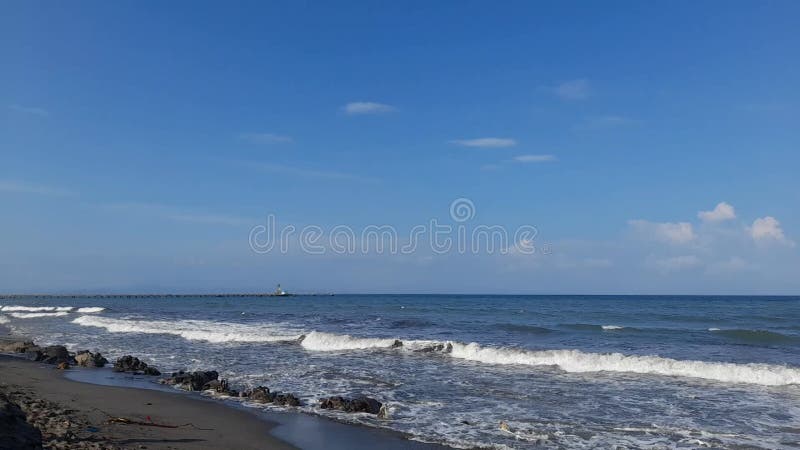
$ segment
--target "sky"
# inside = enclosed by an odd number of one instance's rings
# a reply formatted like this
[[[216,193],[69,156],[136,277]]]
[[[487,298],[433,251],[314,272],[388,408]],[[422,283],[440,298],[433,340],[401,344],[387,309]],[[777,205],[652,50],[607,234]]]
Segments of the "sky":
[[[800,147],[800,3],[788,1],[625,2],[236,2],[61,2],[13,1],[0,4],[0,291],[19,293],[106,292],[269,292],[277,282],[294,292],[613,294],[800,294]],[[365,230],[389,226],[399,244],[408,244],[416,226],[431,228],[431,221],[471,237],[482,226],[505,230],[492,251],[436,248],[422,237],[411,252],[380,251],[365,238]],[[298,231],[266,252],[263,230],[288,230]],[[354,236],[352,249],[339,249],[342,229]],[[520,227],[536,231],[520,238]]]

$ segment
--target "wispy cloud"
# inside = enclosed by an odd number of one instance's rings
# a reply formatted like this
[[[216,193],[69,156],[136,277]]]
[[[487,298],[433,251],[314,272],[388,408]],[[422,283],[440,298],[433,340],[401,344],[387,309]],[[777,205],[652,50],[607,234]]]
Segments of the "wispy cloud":
[[[215,214],[191,212],[184,209],[172,206],[154,203],[146,203],[130,202],[128,203],[117,203],[102,205],[106,209],[116,211],[162,218],[173,221],[201,224],[237,226],[250,224],[254,221],[238,216],[221,214]]]
[[[519,163],[532,163],[553,162],[558,160],[554,155],[548,154],[527,154],[525,155],[520,155],[513,158],[513,161]]]
[[[9,105],[9,109],[21,113],[35,115],[44,117],[49,115],[49,111],[43,108],[37,107],[24,106],[13,104]]]
[[[238,135],[239,139],[255,144],[271,144],[290,143],[294,142],[293,138],[289,136],[281,135],[270,133],[242,133]]]
[[[376,102],[360,101],[348,103],[342,107],[342,111],[346,114],[351,115],[367,115],[382,114],[396,111],[397,109],[393,106],[386,104]]]
[[[486,137],[484,138],[460,139],[448,141],[452,144],[468,147],[485,148],[499,148],[512,147],[517,145],[517,141],[514,139],[508,138]]]
[[[73,191],[62,188],[31,184],[14,180],[0,180],[0,192],[27,194],[33,194],[49,196],[57,196],[61,197],[66,196],[73,196],[77,194]]]
[[[588,98],[590,94],[590,86],[588,80],[584,79],[575,79],[573,80],[565,81],[549,89],[555,94],[555,95],[564,100],[582,100]]]
[[[672,244],[685,244],[693,241],[696,237],[691,223],[686,222],[670,223],[656,223],[643,220],[630,220],[628,223],[634,230],[649,238]]]
[[[366,182],[373,183],[379,181],[377,178],[368,177],[347,173],[335,171],[313,169],[290,166],[279,164],[266,163],[247,161],[249,162],[241,162],[246,166],[257,171],[307,178],[337,180]]]

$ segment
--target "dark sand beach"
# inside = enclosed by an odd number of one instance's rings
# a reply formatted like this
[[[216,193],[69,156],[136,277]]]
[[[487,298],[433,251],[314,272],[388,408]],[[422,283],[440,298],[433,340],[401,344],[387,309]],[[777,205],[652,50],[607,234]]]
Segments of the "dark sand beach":
[[[382,430],[344,424],[322,418],[299,413],[281,413],[238,407],[214,399],[156,384],[152,377],[116,374],[107,368],[72,367],[61,371],[53,365],[28,360],[15,354],[0,354],[0,450],[38,448],[35,442],[40,434],[43,448],[68,449],[280,449],[306,448],[355,449],[379,447],[389,449],[442,448],[438,446],[405,440],[403,435]],[[0,343],[21,341],[0,329]]]

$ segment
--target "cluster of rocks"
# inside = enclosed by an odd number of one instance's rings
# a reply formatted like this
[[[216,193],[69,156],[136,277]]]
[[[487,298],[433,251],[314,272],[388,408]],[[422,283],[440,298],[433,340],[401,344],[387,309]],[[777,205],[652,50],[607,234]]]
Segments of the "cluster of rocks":
[[[160,371],[154,367],[150,366],[136,357],[129,355],[125,355],[125,356],[118,358],[113,367],[113,372],[125,372],[129,373],[156,376],[162,375]]]
[[[99,353],[93,353],[87,350],[80,351],[76,353],[69,352],[64,346],[60,345],[47,346],[41,347],[30,341],[20,341],[0,344],[0,352],[25,354],[23,355],[29,360],[56,365],[60,369],[67,369],[72,365],[77,365],[85,367],[103,367],[109,361]]]
[[[175,372],[158,381],[163,384],[176,386],[187,391],[213,391],[219,394],[247,399],[252,402],[288,406],[302,406],[299,398],[293,394],[272,392],[267,387],[261,386],[240,391],[231,388],[227,380],[220,379],[217,370],[188,372],[182,371]],[[99,353],[93,353],[87,350],[71,353],[63,345],[40,347],[32,342],[13,342],[11,343],[0,343],[0,352],[24,353],[26,358],[50,364],[56,364],[61,369],[66,369],[73,365],[85,367],[104,367],[109,361]],[[379,401],[369,397],[346,398],[338,396],[319,399],[319,408],[350,413],[370,413],[383,418],[388,417],[386,407]],[[154,376],[162,375],[160,371],[131,355],[126,355],[117,359],[112,367],[115,372],[121,372]],[[397,341],[396,345],[401,346],[403,342]]]
[[[259,403],[270,403],[285,406],[301,406],[301,402],[299,398],[292,394],[277,393],[271,392],[269,388],[261,386],[244,391],[239,396],[244,397],[251,401]]]
[[[357,412],[364,413],[375,414],[383,418],[388,418],[388,412],[385,406],[380,402],[372,398],[364,396],[351,399],[338,396],[323,398],[319,400],[319,406],[323,409],[336,410],[351,413]]]
[[[227,382],[223,379],[221,383],[218,379],[219,374],[215,371],[202,371],[188,372],[180,371],[178,372],[173,372],[169,377],[159,380],[159,383],[176,386],[184,390],[193,391],[214,390],[221,393],[227,391]]]
[[[69,449],[94,450],[116,448],[103,438],[90,431],[91,425],[87,418],[81,416],[59,404],[38,397],[34,394],[2,387],[4,392],[0,392],[0,449],[47,449],[64,450]]]

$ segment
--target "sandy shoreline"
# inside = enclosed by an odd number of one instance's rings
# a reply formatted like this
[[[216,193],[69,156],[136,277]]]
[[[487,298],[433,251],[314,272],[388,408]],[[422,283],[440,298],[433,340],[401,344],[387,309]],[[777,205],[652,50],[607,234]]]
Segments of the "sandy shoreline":
[[[70,421],[71,425],[60,438],[56,438],[53,442],[73,443],[63,448],[85,448],[77,441],[94,441],[102,446],[96,448],[117,448],[190,449],[227,448],[250,449],[290,449],[294,447],[270,435],[269,431],[274,425],[251,414],[213,402],[200,400],[188,395],[148,390],[96,385],[69,380],[52,367],[11,356],[0,355],[0,390],[25,409],[24,403],[33,403],[35,408],[70,412],[58,414],[61,421]],[[169,425],[188,425],[171,428],[107,422],[112,417]]]
[[[54,365],[31,361],[18,355],[0,354],[0,410],[6,404],[18,405],[27,416],[27,422],[40,430],[45,448],[70,449],[288,449],[294,448],[343,450],[376,448],[388,449],[442,449],[447,447],[407,440],[402,434],[376,428],[345,424],[312,415],[288,412],[273,412],[240,407],[199,395],[164,387],[154,383],[152,377],[117,374],[108,369],[74,367],[68,370],[57,370]],[[20,341],[19,337],[7,335],[7,330],[0,326],[0,342]],[[0,431],[0,447],[4,448],[3,435]],[[133,423],[121,423],[120,418]]]

